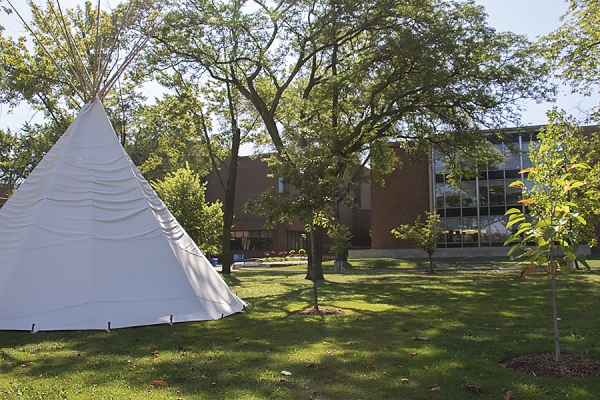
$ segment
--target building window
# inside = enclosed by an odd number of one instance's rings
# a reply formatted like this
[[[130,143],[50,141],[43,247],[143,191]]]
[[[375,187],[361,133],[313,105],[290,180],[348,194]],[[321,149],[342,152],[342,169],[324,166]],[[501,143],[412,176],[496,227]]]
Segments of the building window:
[[[287,251],[292,250],[298,251],[298,250],[302,249],[306,250],[306,241],[304,232],[294,231],[287,231]]]
[[[479,242],[479,229],[477,219],[477,217],[463,217],[462,235],[463,241],[463,246],[477,246]]]
[[[443,182],[443,176],[442,178],[442,182],[438,183],[435,184],[435,204],[436,208],[445,208],[445,201],[444,194],[445,190],[445,185]]]
[[[509,187],[510,185],[514,180],[510,179],[511,180],[507,179],[505,182],[506,188],[505,187],[506,197],[506,204],[509,205],[518,205],[522,197],[522,190],[517,188],[513,188]]]
[[[445,219],[445,233],[447,243],[462,243],[461,230],[462,221],[460,217],[451,217]]]
[[[522,144],[523,148],[522,149],[523,152],[522,157],[522,168],[528,168],[533,166],[533,165],[529,157],[529,153],[530,153],[529,149],[531,142],[526,142]]]
[[[480,179],[482,180],[479,180],[479,205],[482,206],[489,206],[489,198],[488,181],[484,179]]]
[[[526,178],[527,174],[520,174],[521,169],[531,166],[529,158],[529,146],[535,135],[526,134],[522,136],[515,134],[512,137],[512,145],[508,146],[491,139],[492,143],[505,157],[505,162],[489,166],[487,170],[480,172],[478,178],[461,181],[461,188],[454,188],[446,181],[441,164],[441,154],[433,153],[435,174],[434,185],[434,206],[440,216],[440,225],[444,232],[442,239],[438,241],[438,247],[444,248],[486,246],[502,246],[511,232],[505,228],[507,220],[505,213],[507,209],[514,207],[523,207],[518,203],[522,198],[522,190],[509,187],[513,181],[522,180],[528,188],[532,185]]]
[[[489,196],[489,205],[505,205],[505,199],[504,192],[505,185],[504,180],[493,180],[489,182],[488,192]]]
[[[508,170],[514,169],[519,170],[521,169],[521,156],[520,152],[516,152],[510,149],[506,149],[505,154],[504,154],[506,158],[505,163],[505,169]]]
[[[255,230],[253,231],[232,231],[231,248],[233,250],[273,250],[273,231],[267,230]]]
[[[453,208],[457,208],[461,206],[461,190],[452,186],[448,183],[444,184],[445,200],[445,207]]]
[[[477,185],[475,181],[469,181],[467,182],[462,182],[463,188],[461,192],[461,199],[462,207],[477,207]]]

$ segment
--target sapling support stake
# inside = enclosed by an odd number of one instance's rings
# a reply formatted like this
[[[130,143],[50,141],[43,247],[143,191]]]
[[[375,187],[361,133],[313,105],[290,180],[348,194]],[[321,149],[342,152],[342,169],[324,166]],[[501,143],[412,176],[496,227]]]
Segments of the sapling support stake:
[[[314,232],[315,228],[313,221],[312,223],[311,221],[310,228],[311,255],[311,266],[313,286],[313,302],[314,310],[318,312],[319,311],[318,302],[317,290],[316,265],[316,257],[315,236]]]

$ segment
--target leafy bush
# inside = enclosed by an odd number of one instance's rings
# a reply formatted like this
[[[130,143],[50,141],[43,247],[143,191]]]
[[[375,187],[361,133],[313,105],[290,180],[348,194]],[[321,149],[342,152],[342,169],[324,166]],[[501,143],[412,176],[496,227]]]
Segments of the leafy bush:
[[[205,202],[205,185],[200,182],[200,176],[192,170],[186,163],[186,168],[182,168],[172,173],[167,174],[164,180],[150,183],[166,206],[188,234],[196,243],[202,252],[209,254],[221,254],[221,245],[220,236],[222,231],[223,217],[222,204],[219,200],[211,204]]]

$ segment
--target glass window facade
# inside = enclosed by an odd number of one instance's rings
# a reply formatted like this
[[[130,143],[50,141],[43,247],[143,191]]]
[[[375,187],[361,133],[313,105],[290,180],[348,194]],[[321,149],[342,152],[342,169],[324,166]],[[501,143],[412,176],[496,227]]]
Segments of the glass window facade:
[[[231,248],[233,250],[273,250],[273,231],[267,230],[251,230],[249,231],[232,231]]]
[[[294,231],[287,231],[287,251],[292,250],[297,251],[301,249],[307,250],[306,243],[304,232]]]
[[[499,143],[494,145],[505,157],[505,162],[501,164],[490,165],[486,171],[480,171],[478,178],[461,181],[461,188],[452,187],[446,180],[441,162],[434,156],[433,166],[435,175],[434,184],[434,206],[440,217],[440,225],[445,233],[438,243],[438,247],[442,248],[502,246],[509,234],[505,228],[507,220],[504,213],[510,208],[519,208],[523,207],[518,202],[522,195],[521,190],[508,187],[514,180],[521,180],[528,186],[527,178],[521,175],[519,171],[532,165],[529,159],[529,144],[534,137],[528,134],[523,135],[513,135],[511,146]]]

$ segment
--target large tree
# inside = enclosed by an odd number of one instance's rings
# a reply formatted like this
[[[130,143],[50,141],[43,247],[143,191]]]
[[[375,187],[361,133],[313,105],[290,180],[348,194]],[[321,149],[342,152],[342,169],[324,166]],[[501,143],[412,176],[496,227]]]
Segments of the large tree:
[[[485,162],[485,155],[493,156],[480,131],[481,127],[493,128],[518,123],[519,101],[527,98],[542,99],[551,91],[543,82],[544,69],[529,53],[529,44],[524,37],[508,33],[499,33],[487,25],[484,10],[471,1],[451,2],[441,0],[312,2],[231,2],[183,0],[158,39],[171,64],[185,64],[190,72],[209,75],[214,79],[231,85],[247,98],[260,116],[272,142],[274,152],[270,167],[299,192],[275,209],[300,216],[309,227],[331,223],[336,205],[342,202],[350,203],[349,189],[360,183],[362,167],[368,161],[374,169],[389,170],[391,153],[387,147],[389,140],[395,140],[410,151],[435,149]],[[474,164],[451,161],[448,169],[455,171]],[[272,192],[264,197],[271,202],[276,198]]]
[[[568,10],[561,18],[563,23],[559,28],[550,34],[540,39],[538,44],[540,52],[554,69],[560,79],[572,86],[573,92],[578,92],[588,96],[600,90],[600,39],[599,41],[600,29],[598,22],[600,18],[600,3],[596,0],[565,0],[569,5]],[[593,112],[598,113],[597,106]]]
[[[197,173],[204,177],[211,169],[208,148],[203,131],[204,117],[200,111],[204,106],[195,94],[194,88],[181,85],[169,93],[164,93],[161,98],[156,98],[154,104],[146,104],[139,108],[139,112],[128,128],[128,137],[125,147],[133,161],[148,180],[162,180],[166,175],[188,165]]]
[[[241,146],[248,143],[261,144],[261,137],[258,127],[258,117],[249,109],[248,102],[232,85],[185,74],[185,68],[173,66],[165,70],[155,69],[154,64],[157,54],[152,54],[147,57],[145,69],[154,75],[165,90],[173,94],[165,94],[162,99],[157,99],[157,104],[145,107],[146,111],[135,126],[134,138],[130,143],[132,157],[147,178],[163,175],[177,165],[188,162],[203,176],[214,170],[213,178],[223,194],[223,220],[221,238],[221,252],[222,274],[231,273],[231,231],[233,227],[238,160]]]
[[[257,127],[258,118],[249,106],[248,101],[240,95],[238,90],[229,83],[211,81],[205,87],[204,93],[207,104],[207,113],[214,122],[214,128],[209,132],[207,123],[202,124],[205,140],[208,145],[208,151],[215,178],[223,194],[223,220],[221,238],[221,254],[222,274],[231,274],[232,255],[231,244],[235,205],[238,167],[241,145],[253,142],[258,145],[261,141],[261,135]],[[216,151],[220,147],[222,151]]]
[[[210,73],[206,76],[205,71],[192,68],[176,59],[172,58],[171,41],[175,40],[180,46],[188,32],[173,32],[174,26],[182,23],[178,19],[184,8],[175,11],[161,33],[155,37],[163,44],[154,48],[158,51],[148,57],[148,64],[158,70],[176,71],[173,75],[178,77],[177,81],[186,85],[193,83],[203,89],[195,95],[201,97],[206,107],[198,107],[194,113],[197,124],[196,129],[202,129],[207,152],[217,183],[223,193],[224,222],[222,236],[222,273],[230,274],[232,259],[230,245],[234,216],[238,162],[240,147],[251,140],[261,143],[261,139],[256,134],[256,113],[248,107],[248,101],[240,95],[238,88],[227,79],[230,71],[226,68],[214,75]],[[234,20],[238,17],[235,12],[227,13],[226,7],[208,3],[202,4],[192,2],[186,5],[196,10],[206,8],[215,20],[214,24],[234,37],[238,28],[233,24],[228,24],[227,19]],[[235,57],[237,46],[235,42],[224,43],[208,40],[202,43],[203,53],[212,55],[221,53],[226,57]],[[166,84],[171,89],[177,89],[172,85]],[[185,20],[190,22],[194,18]]]

